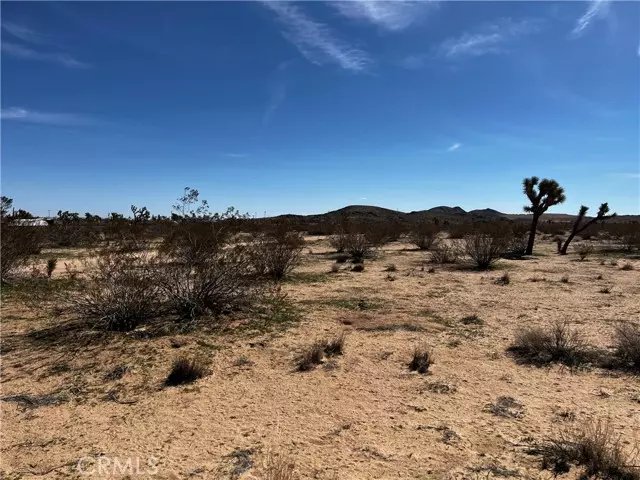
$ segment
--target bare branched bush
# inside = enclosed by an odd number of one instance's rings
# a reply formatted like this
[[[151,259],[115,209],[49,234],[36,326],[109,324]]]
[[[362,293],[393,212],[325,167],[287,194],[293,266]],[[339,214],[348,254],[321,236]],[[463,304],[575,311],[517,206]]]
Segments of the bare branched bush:
[[[575,250],[579,257],[581,261],[583,261],[589,256],[593,253],[594,249],[592,245],[587,243],[583,243],[576,246]]]
[[[84,281],[78,282],[76,288],[64,292],[64,298],[71,311],[105,326],[108,330],[125,331],[132,330],[142,323],[157,316],[160,311],[158,287],[152,261],[148,256],[109,252],[103,252],[97,256],[95,263],[84,261]]]
[[[449,244],[444,242],[439,244],[431,252],[430,262],[438,264],[450,264],[457,263],[459,259],[460,255],[460,250],[458,244]]]
[[[640,325],[628,322],[625,322],[618,325],[615,332],[615,342],[616,356],[626,365],[636,370],[640,370]]]
[[[508,249],[511,238],[508,231],[484,229],[465,236],[463,243],[465,253],[470,257],[479,269],[487,269],[505,253]]]
[[[352,257],[353,261],[357,263],[362,262],[365,258],[369,256],[371,252],[371,245],[369,241],[364,234],[348,234],[345,249],[348,254]]]
[[[304,244],[304,240],[299,234],[286,232],[288,233],[273,235],[261,235],[256,238],[253,243],[250,250],[251,263],[257,274],[263,276],[278,280],[282,279],[294,269],[299,264],[301,252]]]
[[[539,366],[556,362],[572,367],[577,367],[592,360],[590,353],[581,336],[577,331],[573,330],[565,322],[556,322],[547,329],[536,327],[525,329],[521,329],[516,332],[515,338],[508,350],[517,356],[521,361]]]
[[[411,232],[410,237],[411,242],[421,250],[429,250],[437,245],[441,229],[438,225],[432,222],[424,222],[415,227]]]
[[[183,263],[164,258],[157,277],[157,285],[160,292],[166,299],[170,310],[183,318],[193,318],[207,314],[216,315],[239,310],[248,307],[252,300],[259,297],[260,284],[251,273],[251,256],[246,246],[237,246],[219,250],[217,246],[205,257],[203,252],[199,252],[196,264]]]
[[[342,230],[340,230],[328,237],[328,241],[331,247],[334,248],[337,253],[343,253],[347,247],[347,242],[348,234]]]
[[[330,339],[325,342],[324,353],[329,357],[338,355],[342,355],[344,353],[345,335],[344,333],[340,334],[340,335]]]
[[[33,227],[11,226],[3,222],[0,233],[0,274],[1,280],[4,284],[11,276],[16,274],[21,269],[27,266],[32,254],[39,253],[42,243],[42,234],[37,227]]]
[[[542,455],[542,467],[553,471],[557,474],[568,472],[573,464],[584,468],[584,475],[579,478],[597,478],[613,480],[640,480],[640,472],[635,465],[635,459],[625,453],[624,447],[625,443],[620,435],[616,435],[609,421],[604,421],[599,419],[577,427],[567,428],[559,434],[558,438],[551,439],[535,448],[536,452]]]
[[[162,255],[182,264],[194,266],[208,261],[212,255],[224,248],[233,232],[229,227],[208,221],[185,221],[173,225],[160,246],[159,251]]]

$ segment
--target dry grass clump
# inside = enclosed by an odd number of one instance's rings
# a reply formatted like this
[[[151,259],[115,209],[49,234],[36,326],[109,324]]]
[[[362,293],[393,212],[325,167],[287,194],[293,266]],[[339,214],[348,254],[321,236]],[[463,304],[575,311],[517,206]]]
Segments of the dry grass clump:
[[[344,333],[340,334],[340,335],[326,341],[324,348],[324,353],[329,357],[338,355],[342,355],[344,353],[345,335]]]
[[[265,458],[262,475],[259,477],[264,480],[295,480],[297,477],[295,473],[295,461],[286,455],[270,452],[268,452]]]
[[[561,283],[569,283],[569,276],[567,275],[565,275],[561,277],[560,280]]]
[[[628,262],[626,262],[620,269],[620,270],[625,271],[629,271],[634,270],[634,268],[632,264]]]
[[[640,371],[640,325],[634,323],[626,322],[618,325],[615,331],[615,353],[617,358],[626,365],[636,370]]]
[[[524,414],[523,405],[515,400],[514,398],[506,396],[499,396],[495,403],[490,403],[485,406],[484,410],[498,416],[513,418],[521,418]]]
[[[599,293],[604,294],[610,294],[611,292],[611,287],[602,287],[599,291]]]
[[[174,361],[170,372],[165,381],[165,386],[175,386],[183,384],[192,383],[206,375],[207,369],[203,362],[197,358],[189,359],[185,357],[180,357]]]
[[[480,326],[484,325],[484,321],[481,318],[474,314],[475,315],[470,315],[463,317],[460,321],[462,324],[467,325],[476,325]]]
[[[542,455],[542,468],[552,470],[556,475],[568,472],[572,465],[583,467],[584,473],[580,478],[597,478],[611,480],[640,480],[640,470],[636,465],[635,459],[625,453],[621,436],[615,434],[609,422],[598,419],[575,428],[568,429],[560,433],[558,438],[552,439],[537,447],[535,451]]]
[[[308,371],[312,370],[318,365],[322,363],[325,356],[329,357],[343,355],[344,351],[345,338],[345,334],[343,333],[338,336],[328,339],[315,342],[304,350],[297,360],[297,371]]]
[[[409,364],[409,371],[415,371],[421,374],[426,374],[431,366],[434,362],[434,357],[432,351],[427,347],[419,347],[414,350],[413,356],[411,361]]]
[[[395,272],[397,271],[397,267],[395,264],[391,263],[386,265],[383,271],[388,272]]]
[[[313,370],[317,365],[321,364],[324,357],[324,351],[326,344],[326,342],[319,341],[306,348],[298,358],[297,363],[297,370],[303,372]]]
[[[506,285],[510,284],[510,277],[507,271],[504,274],[497,278],[494,282],[495,284],[500,285]]]
[[[578,332],[574,331],[565,322],[557,322],[547,328],[535,327],[517,330],[514,341],[507,349],[522,362],[540,366],[552,363],[560,363],[572,367],[577,367],[592,360],[590,353]]]

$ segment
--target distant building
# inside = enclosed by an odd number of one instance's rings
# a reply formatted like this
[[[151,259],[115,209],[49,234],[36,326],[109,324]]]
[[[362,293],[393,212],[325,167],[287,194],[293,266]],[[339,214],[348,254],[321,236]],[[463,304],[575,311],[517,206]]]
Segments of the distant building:
[[[23,227],[46,227],[53,223],[53,219],[41,218],[34,218],[32,219],[16,219],[11,222],[11,225]]]

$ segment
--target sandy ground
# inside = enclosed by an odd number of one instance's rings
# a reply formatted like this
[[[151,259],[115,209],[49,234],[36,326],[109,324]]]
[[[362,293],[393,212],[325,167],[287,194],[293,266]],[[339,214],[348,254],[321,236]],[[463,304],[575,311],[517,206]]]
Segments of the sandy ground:
[[[640,260],[630,260],[636,269],[624,271],[597,254],[580,263],[574,255],[556,256],[552,243],[538,241],[539,255],[528,260],[502,260],[495,271],[478,272],[440,265],[429,274],[428,254],[398,242],[384,247],[375,261],[367,261],[364,273],[350,272],[346,263],[340,272],[331,274],[326,240],[310,236],[302,265],[283,289],[302,312],[300,322],[289,329],[260,335],[192,333],[144,339],[124,338],[80,349],[37,342],[29,334],[55,325],[62,319],[7,301],[2,305],[2,395],[65,393],[66,402],[35,408],[2,401],[1,478],[78,478],[91,477],[181,479],[188,478],[266,478],[262,468],[271,451],[295,464],[295,478],[332,479],[417,479],[554,478],[550,472],[541,471],[539,458],[526,453],[532,441],[544,440],[569,424],[597,417],[607,418],[630,450],[640,437],[640,384],[635,376],[596,369],[574,372],[556,367],[541,368],[519,365],[505,352],[517,328],[567,320],[594,346],[610,347],[615,322],[640,319]],[[309,372],[295,372],[295,360],[305,345],[346,332],[345,354]],[[181,353],[209,358],[212,374],[187,387],[161,388],[173,360]],[[428,376],[410,372],[407,367],[415,347],[428,344],[437,358]],[[484,408],[501,396],[510,396],[522,405],[520,418],[497,417]],[[120,380],[106,380],[104,376],[120,364],[131,367]],[[140,462],[139,470],[116,470],[105,461]],[[485,324],[465,326],[459,319],[475,313]],[[507,270],[511,284],[498,286],[493,281]],[[398,268],[393,274],[383,270],[392,262]],[[101,456],[104,469],[98,473],[95,461]],[[81,458],[86,475],[76,469]],[[604,286],[612,287],[609,294],[599,293]],[[577,478],[573,472],[559,478]]]

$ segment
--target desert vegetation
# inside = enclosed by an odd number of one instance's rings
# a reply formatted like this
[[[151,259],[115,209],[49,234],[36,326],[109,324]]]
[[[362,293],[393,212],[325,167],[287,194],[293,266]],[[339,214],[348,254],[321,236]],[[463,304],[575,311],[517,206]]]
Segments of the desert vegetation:
[[[107,218],[60,211],[50,226],[33,226],[15,221],[29,219],[29,211],[13,212],[10,199],[2,199],[2,348],[3,478],[72,476],[81,451],[125,456],[131,443],[161,461],[163,476],[237,479],[246,474],[259,478],[495,478],[506,475],[527,478],[638,478],[633,449],[639,432],[632,419],[640,399],[637,377],[640,367],[638,224],[609,215],[607,203],[589,220],[585,206],[574,221],[547,222],[545,211],[565,198],[557,182],[532,178],[523,182],[533,215],[524,220],[502,219],[453,222],[449,219],[371,220],[341,216],[334,222],[294,218],[252,219],[234,209],[214,214],[197,190],[186,188],[167,217],[155,216],[144,207],[132,206],[128,217],[114,213]],[[138,423],[146,419],[136,431],[124,426]]]

